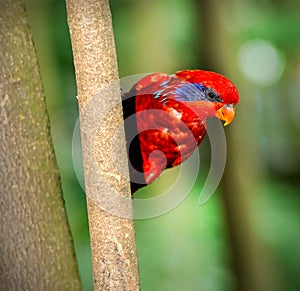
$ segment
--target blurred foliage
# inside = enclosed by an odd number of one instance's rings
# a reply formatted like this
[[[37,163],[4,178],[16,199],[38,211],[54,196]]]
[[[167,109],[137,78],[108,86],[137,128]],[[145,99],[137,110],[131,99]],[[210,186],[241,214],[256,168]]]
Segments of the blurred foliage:
[[[252,137],[257,141],[264,175],[259,194],[253,197],[256,211],[254,219],[257,233],[261,240],[271,252],[271,258],[278,272],[276,276],[280,283],[282,290],[300,290],[300,235],[299,231],[300,217],[300,192],[299,188],[300,160],[300,124],[299,120],[300,110],[299,94],[300,84],[300,22],[298,21],[299,1],[278,1],[266,0],[262,1],[228,1],[231,11],[228,23],[224,23],[224,29],[231,31],[237,44],[235,55],[237,60],[239,48],[247,41],[253,39],[261,39],[269,41],[281,51],[286,61],[284,73],[279,81],[264,88],[248,82],[255,93],[256,108],[252,115],[259,126],[259,135]],[[232,267],[232,255],[230,251],[227,226],[219,191],[205,206],[198,206],[198,197],[203,181],[201,177],[192,192],[182,204],[167,214],[153,219],[136,221],[137,242],[143,290],[198,290],[215,291],[234,290],[237,282]],[[72,138],[73,130],[78,114],[74,70],[64,2],[56,0],[25,0],[40,63],[56,153],[61,173],[64,195],[84,290],[92,290],[91,265],[84,192],[77,181],[72,162]],[[198,19],[202,17],[195,0],[110,0],[111,4],[121,78],[133,74],[160,71],[171,73],[179,69],[201,68],[201,53],[205,45]],[[138,195],[145,195],[160,185],[156,183]],[[172,171],[168,171],[164,176],[172,175]],[[216,13],[210,17],[219,17]],[[238,66],[237,61],[231,66]]]

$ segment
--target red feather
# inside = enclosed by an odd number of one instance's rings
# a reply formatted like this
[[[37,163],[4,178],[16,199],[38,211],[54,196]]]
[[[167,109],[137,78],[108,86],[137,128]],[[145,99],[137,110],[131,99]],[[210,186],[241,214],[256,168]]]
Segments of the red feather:
[[[148,75],[136,83],[128,93],[124,95],[123,103],[124,119],[135,113],[134,123],[125,127],[128,144],[129,158],[133,166],[130,171],[132,192],[143,186],[152,182],[159,177],[163,170],[178,165],[184,161],[194,152],[205,136],[206,130],[205,126],[207,118],[215,116],[218,109],[228,107],[233,108],[239,101],[238,91],[231,81],[219,74],[207,71],[197,70],[180,71],[173,75],[159,73]],[[139,180],[136,170],[143,172]],[[136,139],[130,141],[132,134],[136,135]]]

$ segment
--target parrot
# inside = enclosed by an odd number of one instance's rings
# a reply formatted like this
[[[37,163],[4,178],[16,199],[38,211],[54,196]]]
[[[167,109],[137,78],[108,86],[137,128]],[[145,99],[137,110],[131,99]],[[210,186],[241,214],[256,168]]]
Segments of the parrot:
[[[122,104],[129,169],[131,190],[132,195],[139,189],[151,183],[159,177],[165,169],[179,165],[192,155],[206,135],[206,122],[208,118],[216,117],[223,122],[225,127],[231,123],[235,115],[235,108],[240,99],[238,90],[232,82],[221,74],[210,71],[195,69],[193,70],[181,70],[171,75],[163,73],[153,73],[145,76],[130,88],[128,92],[122,94]]]

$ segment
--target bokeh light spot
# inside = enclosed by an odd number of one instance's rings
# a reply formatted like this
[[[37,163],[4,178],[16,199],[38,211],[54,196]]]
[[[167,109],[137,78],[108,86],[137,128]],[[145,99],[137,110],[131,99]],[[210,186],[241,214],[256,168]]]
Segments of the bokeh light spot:
[[[238,58],[239,66],[241,71],[248,80],[257,85],[264,86],[270,85],[278,81],[282,75],[285,67],[285,59],[283,53],[271,43],[264,40],[256,39],[247,42],[241,47],[239,51]]]

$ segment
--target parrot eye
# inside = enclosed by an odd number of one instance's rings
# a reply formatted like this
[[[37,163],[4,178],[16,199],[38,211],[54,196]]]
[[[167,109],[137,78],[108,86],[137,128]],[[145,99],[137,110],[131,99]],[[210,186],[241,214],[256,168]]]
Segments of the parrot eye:
[[[210,101],[217,102],[222,102],[222,98],[221,100],[219,93],[218,95],[212,88],[206,88],[204,92],[205,93],[205,97]]]

